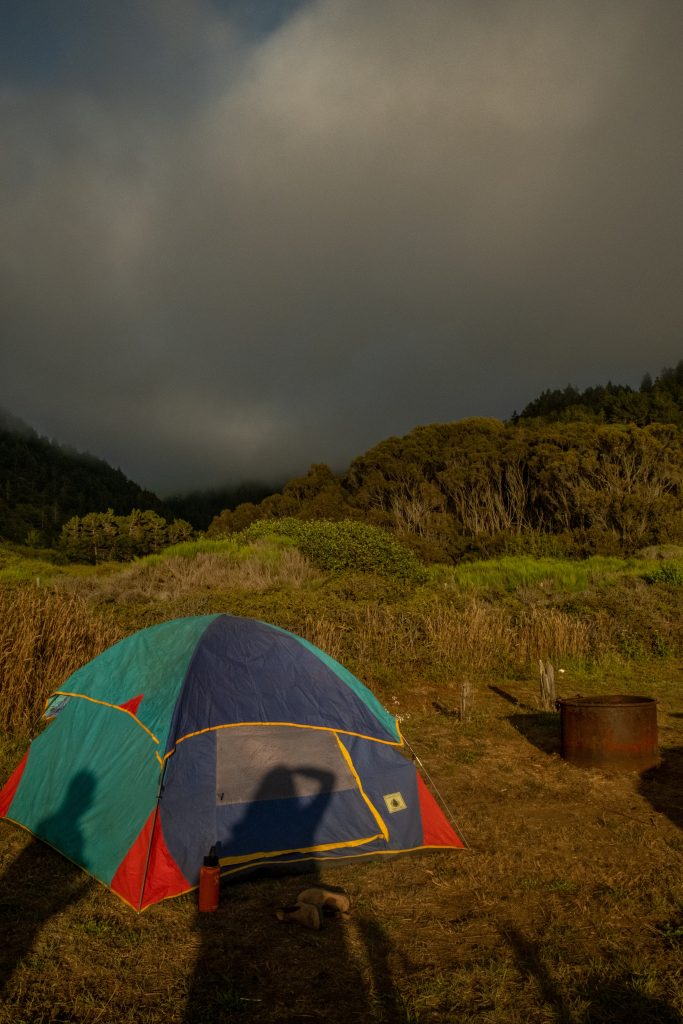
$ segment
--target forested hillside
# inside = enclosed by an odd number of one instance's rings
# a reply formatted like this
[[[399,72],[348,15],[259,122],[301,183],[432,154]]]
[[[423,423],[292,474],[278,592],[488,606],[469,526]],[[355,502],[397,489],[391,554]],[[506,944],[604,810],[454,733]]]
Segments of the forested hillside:
[[[59,543],[70,557],[94,560],[131,558],[192,534],[190,524],[174,517],[185,515],[217,537],[239,532],[257,520],[293,516],[305,519],[356,519],[388,529],[427,560],[454,560],[517,551],[577,554],[632,552],[647,545],[683,542],[683,361],[653,380],[646,375],[639,390],[611,383],[579,391],[573,387],[544,392],[507,423],[492,419],[474,419],[418,427],[404,437],[390,437],[355,459],[341,475],[321,463],[271,495],[257,484],[178,497],[165,504],[101,460],[61,447],[7,414],[0,414],[0,537],[34,545]]]
[[[389,528],[427,559],[448,559],[523,550],[578,554],[630,552],[646,545],[683,542],[683,360],[675,369],[665,369],[654,382],[646,375],[639,391],[610,384],[581,391],[571,388],[545,392],[508,423],[484,418],[419,427],[403,438],[389,438],[354,460],[344,474],[337,476],[325,465],[312,466],[307,476],[290,481],[281,492],[257,504],[245,503],[216,517],[207,532],[216,536],[240,530],[262,517],[357,518]]]
[[[645,427],[577,422],[550,424],[530,421],[513,425],[494,420],[475,419],[418,428],[403,438],[389,438],[353,462],[344,476],[336,477],[326,466],[315,466],[301,479],[290,481],[280,495],[271,496],[259,505],[243,505],[216,518],[208,531],[213,537],[235,531],[264,516],[299,516],[305,518],[358,518],[390,529],[428,559],[456,559],[465,555],[484,555],[523,550],[579,554],[630,552],[647,545],[683,541],[683,433],[675,425],[655,424]]]
[[[283,486],[281,481],[268,483],[245,481],[235,486],[204,490],[172,495],[164,499],[164,506],[168,513],[187,521],[197,530],[205,530],[217,513],[226,508],[235,508],[239,504],[259,502]]]
[[[20,543],[49,546],[58,539],[63,525],[73,516],[112,509],[116,513],[125,514],[136,508],[162,510],[162,504],[156,495],[144,490],[102,460],[60,445],[41,436],[20,420],[0,409],[0,537]]]

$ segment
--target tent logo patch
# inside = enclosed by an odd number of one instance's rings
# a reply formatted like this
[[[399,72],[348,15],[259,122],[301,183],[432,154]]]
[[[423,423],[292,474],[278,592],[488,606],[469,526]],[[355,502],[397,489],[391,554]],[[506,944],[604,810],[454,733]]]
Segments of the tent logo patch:
[[[395,813],[399,811],[406,810],[407,806],[405,800],[400,792],[397,792],[389,794],[384,794],[384,800],[389,813]]]

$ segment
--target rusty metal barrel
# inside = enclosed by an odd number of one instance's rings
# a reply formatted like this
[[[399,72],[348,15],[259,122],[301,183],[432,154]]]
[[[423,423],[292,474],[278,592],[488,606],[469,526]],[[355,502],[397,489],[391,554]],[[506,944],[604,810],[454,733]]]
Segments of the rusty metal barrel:
[[[573,764],[585,767],[598,767],[641,772],[660,764],[658,744],[657,713],[657,701],[651,697],[619,695],[566,698],[560,701],[561,741],[561,756]]]

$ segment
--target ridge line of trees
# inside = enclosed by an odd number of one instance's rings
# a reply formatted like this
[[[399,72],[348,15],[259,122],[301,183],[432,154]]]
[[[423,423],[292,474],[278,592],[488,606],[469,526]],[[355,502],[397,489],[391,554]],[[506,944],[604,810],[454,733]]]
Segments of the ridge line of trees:
[[[521,413],[513,413],[512,422],[541,418],[547,422],[589,419],[608,423],[629,422],[641,426],[657,423],[668,423],[683,424],[683,359],[674,368],[664,368],[654,382],[649,373],[643,376],[639,390],[632,389],[629,385],[616,385],[611,382],[580,391],[570,384],[565,389],[547,390],[525,407]]]

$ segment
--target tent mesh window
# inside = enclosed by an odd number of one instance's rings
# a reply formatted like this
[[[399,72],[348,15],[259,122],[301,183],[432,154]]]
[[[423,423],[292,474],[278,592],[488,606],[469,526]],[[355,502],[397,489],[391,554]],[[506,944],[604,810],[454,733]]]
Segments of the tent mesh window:
[[[341,752],[335,735],[327,731],[280,726],[245,726],[217,730],[216,742],[216,791],[218,804],[228,804],[304,797],[355,789],[357,784]]]

